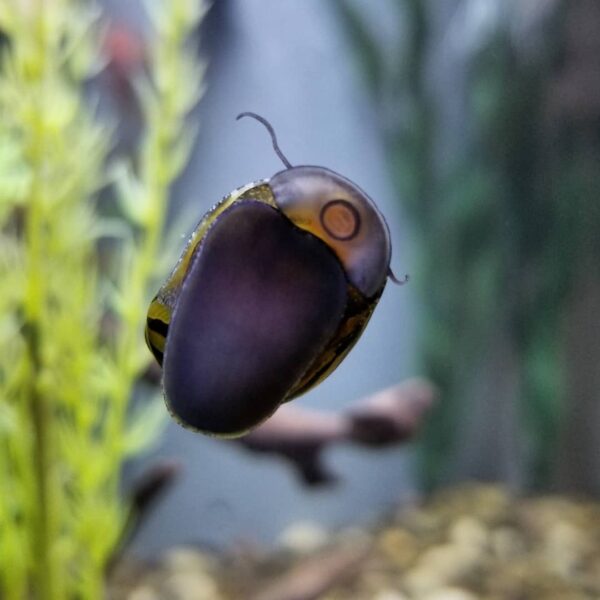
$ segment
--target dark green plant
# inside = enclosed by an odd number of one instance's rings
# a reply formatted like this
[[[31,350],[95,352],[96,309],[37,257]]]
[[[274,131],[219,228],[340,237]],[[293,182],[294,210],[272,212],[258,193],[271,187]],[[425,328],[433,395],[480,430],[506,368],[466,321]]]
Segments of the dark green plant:
[[[443,99],[434,96],[429,76],[432,56],[434,6],[415,0],[398,0],[398,30],[402,35],[402,54],[390,58],[350,3],[342,3],[342,14],[367,68],[375,96],[388,111],[383,111],[392,175],[417,232],[421,260],[414,279],[424,299],[421,351],[425,373],[441,388],[442,398],[424,434],[422,472],[427,486],[455,478],[457,461],[470,465],[464,475],[506,478],[535,485],[552,483],[561,446],[561,424],[566,414],[581,411],[581,398],[569,381],[578,381],[581,366],[600,362],[599,351],[572,340],[570,346],[565,335],[579,286],[589,290],[598,279],[600,225],[597,208],[600,185],[597,168],[590,168],[599,155],[598,116],[592,86],[585,91],[586,78],[576,78],[577,70],[590,65],[576,31],[593,31],[594,3],[556,4],[554,15],[520,38],[509,20],[499,18],[466,62],[465,78],[456,78],[464,97],[467,124],[452,145],[453,156],[439,160],[439,132],[445,120],[440,107]],[[501,432],[493,440],[484,433],[476,446],[477,430]],[[570,52],[573,58],[569,70],[560,59]],[[598,83],[598,67],[586,77]],[[577,94],[570,109],[568,91]],[[588,465],[588,482],[593,471]]]
[[[151,289],[163,271],[160,259],[169,188],[186,161],[190,142],[184,127],[185,116],[200,96],[202,74],[184,43],[201,18],[204,6],[197,0],[151,0],[148,5],[155,36],[148,43],[147,76],[139,74],[135,83],[146,124],[135,167],[128,162],[107,163],[111,142],[109,129],[98,121],[84,94],[84,83],[100,64],[97,14],[89,3],[76,0],[40,0],[36,2],[0,1],[0,27],[6,37],[0,72],[0,355],[0,595],[7,599],[26,599],[103,598],[105,568],[121,536],[128,510],[120,495],[120,474],[124,461],[143,450],[158,434],[164,415],[161,399],[145,400],[142,410],[131,413],[130,401],[134,385],[151,361],[143,340],[143,323]],[[114,185],[123,215],[112,219],[103,217],[97,193],[108,185]],[[100,262],[99,241],[112,238]]]

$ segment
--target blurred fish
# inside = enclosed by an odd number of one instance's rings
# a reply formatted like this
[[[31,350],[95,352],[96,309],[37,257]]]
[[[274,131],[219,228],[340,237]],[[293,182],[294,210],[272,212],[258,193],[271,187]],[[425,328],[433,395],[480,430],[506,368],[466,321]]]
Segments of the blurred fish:
[[[355,405],[340,413],[334,413],[289,406],[281,407],[269,420],[238,441],[250,451],[281,455],[292,464],[306,485],[320,485],[335,482],[336,476],[327,470],[322,460],[322,451],[332,444],[347,442],[370,447],[383,447],[406,442],[416,434],[437,398],[437,391],[433,385],[424,379],[412,378],[359,400]]]

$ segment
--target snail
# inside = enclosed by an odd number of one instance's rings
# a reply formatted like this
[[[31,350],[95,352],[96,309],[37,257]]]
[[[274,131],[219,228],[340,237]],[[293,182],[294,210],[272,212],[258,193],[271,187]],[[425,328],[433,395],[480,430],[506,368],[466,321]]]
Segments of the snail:
[[[200,220],[176,266],[149,305],[145,333],[148,346],[163,369],[163,386],[166,403],[173,417],[184,426],[207,434],[228,437],[240,436],[265,420],[282,404],[302,394],[323,380],[338,366],[362,334],[389,278],[399,282],[390,270],[391,248],[388,225],[371,199],[354,182],[321,166],[292,166],[280,150],[274,130],[267,120],[247,111],[236,118],[251,117],[263,124],[270,134],[274,149],[286,168],[269,178],[242,186],[225,197]]]

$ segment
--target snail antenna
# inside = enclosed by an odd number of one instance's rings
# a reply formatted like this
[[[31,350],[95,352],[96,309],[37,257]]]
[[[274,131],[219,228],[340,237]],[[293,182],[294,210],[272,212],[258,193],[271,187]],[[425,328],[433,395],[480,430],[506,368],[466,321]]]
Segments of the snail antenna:
[[[406,284],[409,280],[409,275],[405,274],[404,278],[400,280],[395,275],[391,269],[392,268],[388,268],[388,278],[394,283],[398,285],[402,285]]]
[[[263,124],[269,133],[271,137],[274,151],[280,159],[283,162],[287,169],[292,168],[291,164],[282,152],[279,147],[276,136],[275,132],[271,124],[266,119],[255,113],[251,112],[243,112],[236,116],[236,121],[244,117],[250,117],[258,121]]]

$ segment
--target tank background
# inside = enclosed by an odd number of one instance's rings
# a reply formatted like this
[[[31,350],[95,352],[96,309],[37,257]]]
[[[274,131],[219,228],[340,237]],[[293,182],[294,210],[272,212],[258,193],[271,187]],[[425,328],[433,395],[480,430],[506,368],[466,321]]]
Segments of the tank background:
[[[194,116],[199,119],[199,136],[189,166],[174,192],[173,217],[193,208],[196,220],[231,189],[254,180],[269,177],[282,168],[266,134],[256,122],[234,122],[235,115],[244,110],[256,111],[272,121],[283,150],[293,164],[312,164],[330,167],[356,182],[374,199],[388,220],[393,244],[392,266],[398,275],[412,272],[410,233],[386,171],[383,141],[378,133],[376,116],[332,5],[314,0],[221,0],[214,5],[202,28],[202,53],[208,61],[207,91]],[[250,456],[234,444],[193,434],[170,422],[160,446],[148,460],[170,456],[182,462],[182,477],[146,521],[133,544],[133,552],[142,557],[154,556],[172,545],[195,542],[222,547],[237,541],[271,542],[292,522],[310,520],[331,528],[371,518],[416,492],[410,450],[402,449],[373,452],[336,448],[326,456],[342,479],[338,486],[307,492],[293,472],[276,459]],[[373,391],[415,374],[418,311],[411,285],[401,288],[388,286],[366,332],[342,366],[326,382],[295,403],[333,411]],[[114,0],[102,0],[109,13],[124,19],[133,27],[143,27],[135,2],[121,3]],[[369,8],[370,17],[384,28],[393,3],[381,0]],[[142,467],[134,464],[125,474],[126,485]],[[182,245],[196,222],[191,222],[181,233]]]

